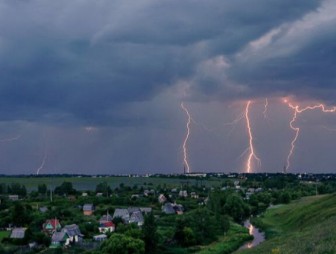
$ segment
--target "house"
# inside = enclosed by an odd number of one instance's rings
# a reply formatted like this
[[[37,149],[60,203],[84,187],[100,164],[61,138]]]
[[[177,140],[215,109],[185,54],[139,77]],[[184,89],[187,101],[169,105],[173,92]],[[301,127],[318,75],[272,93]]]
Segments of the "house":
[[[114,213],[113,215],[113,219],[117,218],[118,217],[122,219],[125,223],[128,223],[130,215],[129,214],[128,210],[126,209],[120,208],[116,208]]]
[[[64,232],[69,236],[69,241],[73,243],[76,243],[81,241],[83,236],[81,233],[79,228],[78,225],[74,224],[70,224],[72,225],[67,225],[61,230]]]
[[[111,233],[115,231],[115,226],[113,222],[111,221],[106,221],[104,222],[100,222],[100,224],[98,228],[98,229],[100,233],[105,233],[109,232]]]
[[[140,211],[146,215],[152,212],[152,208],[148,207],[140,207]]]
[[[44,232],[51,236],[52,236],[55,231],[59,231],[61,229],[61,225],[58,219],[53,219],[49,220],[46,220],[46,221],[42,226]]]
[[[94,210],[94,205],[92,204],[85,204],[83,207],[83,214],[87,216],[89,216],[93,214]]]
[[[51,243],[50,248],[56,248],[66,246],[70,244],[70,238],[68,234],[64,231],[59,231],[61,232],[54,232],[51,239]]]
[[[98,228],[100,233],[114,232],[115,230],[115,226],[111,219],[113,219],[111,215],[107,212],[107,214],[102,216],[99,220],[99,226]]]
[[[93,236],[94,241],[98,241],[99,242],[103,241],[107,239],[107,235],[103,234],[101,234],[99,235]]]
[[[141,226],[143,225],[144,219],[140,208],[134,207],[130,207],[127,209],[123,209],[117,208],[114,213],[113,218],[113,219],[118,217],[122,219],[124,223],[128,224],[129,223],[135,223],[139,226]],[[148,208],[144,210],[149,210]]]
[[[99,223],[109,222],[113,220],[112,216],[111,215],[107,213],[108,214],[104,215],[99,219]]]
[[[41,207],[40,206],[39,211],[42,213],[46,213],[48,210],[49,209],[45,206]]]
[[[191,198],[198,199],[199,197],[199,195],[195,192],[191,192],[190,195]]]
[[[25,233],[27,229],[28,228],[14,228],[11,233],[10,238],[13,239],[23,239],[25,237]]]
[[[18,201],[19,200],[19,196],[17,195],[9,195],[8,198],[9,200],[14,201]]]
[[[184,197],[184,198],[188,197],[188,194],[186,190],[180,190],[179,195],[179,197]]]
[[[88,195],[88,193],[87,192],[83,192],[82,195],[82,197],[87,197]]]
[[[184,210],[183,206],[182,205],[168,202],[169,203],[165,203],[162,207],[162,212],[166,214],[183,214]]]
[[[129,223],[133,223],[137,224],[138,227],[142,226],[144,222],[144,218],[140,210],[136,211],[135,211],[131,213]]]
[[[103,197],[103,193],[99,192],[97,194],[96,192],[96,197]]]
[[[168,202],[169,203],[165,203],[162,207],[162,212],[166,214],[175,214],[175,210],[172,203]]]
[[[167,200],[167,199],[164,194],[160,194],[158,198],[158,202],[162,204],[166,202]]]

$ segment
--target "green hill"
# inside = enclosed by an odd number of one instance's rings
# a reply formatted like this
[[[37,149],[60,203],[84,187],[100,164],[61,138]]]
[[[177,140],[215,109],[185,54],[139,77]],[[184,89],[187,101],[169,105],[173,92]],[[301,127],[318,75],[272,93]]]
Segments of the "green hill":
[[[268,240],[253,249],[236,252],[242,254],[261,254],[265,253],[290,254],[327,254],[336,253],[336,194],[303,198],[288,205],[276,206],[271,208],[261,217],[255,220],[256,224],[265,231]]]

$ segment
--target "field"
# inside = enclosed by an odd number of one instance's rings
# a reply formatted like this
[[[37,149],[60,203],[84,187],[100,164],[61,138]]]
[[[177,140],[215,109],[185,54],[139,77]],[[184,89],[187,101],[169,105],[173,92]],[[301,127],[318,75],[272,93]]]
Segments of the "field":
[[[3,183],[7,184],[15,183],[19,183],[25,185],[28,191],[37,190],[37,186],[42,183],[45,183],[50,189],[50,185],[53,188],[60,185],[63,181],[72,182],[73,186],[76,190],[82,191],[89,190],[95,190],[95,188],[99,183],[106,182],[110,185],[111,188],[117,188],[122,182],[125,186],[129,186],[131,187],[135,185],[142,186],[149,188],[159,185],[164,186],[164,185],[168,188],[172,188],[181,186],[182,181],[184,184],[187,180],[189,185],[201,184],[201,180],[191,179],[170,178],[158,177],[109,177],[88,177],[90,176],[82,177],[64,177],[60,176],[54,177],[44,177],[29,176],[25,177],[0,177],[0,184]],[[221,180],[217,178],[202,180],[202,184],[206,186],[220,186]]]
[[[289,254],[302,254],[306,253],[315,254],[322,254],[335,253],[336,247],[336,195],[325,195],[306,198],[290,203],[292,204],[274,207],[268,210],[265,215],[255,221],[258,226],[264,229],[268,240],[253,249],[236,252],[242,254],[262,254],[266,253]]]

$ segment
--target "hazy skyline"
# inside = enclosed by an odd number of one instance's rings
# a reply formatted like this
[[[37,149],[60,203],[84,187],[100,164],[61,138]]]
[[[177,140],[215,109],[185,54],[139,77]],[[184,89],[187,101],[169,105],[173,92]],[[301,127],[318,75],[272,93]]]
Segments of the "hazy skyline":
[[[323,103],[331,107],[336,105],[336,45],[336,2],[332,0],[238,0],[182,1],[172,0],[156,1],[152,0],[126,1],[89,0],[71,1],[16,0],[0,2],[0,174],[71,173],[85,174],[158,173],[183,172],[183,143],[186,133],[187,116],[181,107],[182,101],[192,116],[188,143],[188,160],[191,171],[246,172],[249,142],[244,115],[247,101],[251,101],[250,110],[250,121],[255,151],[262,164],[253,163],[252,172],[279,172],[283,170],[295,132],[289,126],[294,111],[282,100],[287,97],[296,105],[309,105]],[[321,113],[318,109],[299,114],[294,126],[301,128],[288,172],[336,172],[336,113]],[[265,113],[265,99],[268,98],[268,109]]]

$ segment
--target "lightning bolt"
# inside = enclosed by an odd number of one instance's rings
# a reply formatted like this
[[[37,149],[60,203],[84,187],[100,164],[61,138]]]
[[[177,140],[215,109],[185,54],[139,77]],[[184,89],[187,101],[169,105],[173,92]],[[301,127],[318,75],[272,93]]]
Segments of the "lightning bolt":
[[[246,105],[245,112],[246,125],[249,139],[249,153],[250,151],[246,164],[246,172],[249,173],[251,172],[252,166],[252,161],[253,159],[257,161],[259,164],[260,166],[261,162],[260,160],[255,153],[254,148],[253,139],[254,141],[253,136],[251,128],[250,120],[249,116],[249,112],[251,101],[248,101]]]
[[[266,98],[265,101],[263,114],[265,119],[266,118],[267,118],[268,104],[268,98]]]
[[[187,129],[186,135],[183,142],[183,160],[188,174],[189,172],[190,174],[190,168],[188,160],[188,154],[187,143],[189,139],[190,133],[190,129],[191,119],[192,119],[190,114],[187,108],[185,107],[183,102],[182,101],[181,106],[182,110],[185,111],[185,112],[187,116],[187,120],[186,131]]]
[[[294,124],[296,122],[298,115],[306,111],[311,110],[319,109],[324,113],[332,113],[336,112],[336,107],[329,108],[329,109],[323,104],[317,104],[312,106],[308,106],[301,108],[297,105],[295,106],[290,102],[286,99],[284,99],[284,104],[285,102],[288,106],[288,107],[294,110],[293,116],[291,120],[289,125],[290,127],[295,133],[294,137],[291,142],[291,147],[289,153],[287,157],[287,162],[285,168],[286,173],[287,171],[290,167],[291,158],[292,158],[295,148],[297,139],[298,139],[300,133],[300,129],[299,127],[295,127]]]
[[[10,138],[2,139],[1,138],[0,142],[9,142],[17,140],[21,138],[21,135],[18,135],[18,136]]]
[[[39,175],[40,170],[43,169],[44,166],[47,158],[47,154],[46,151],[45,151],[43,159],[41,164],[39,168],[37,168],[36,176],[37,175]]]

